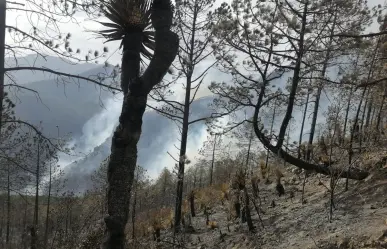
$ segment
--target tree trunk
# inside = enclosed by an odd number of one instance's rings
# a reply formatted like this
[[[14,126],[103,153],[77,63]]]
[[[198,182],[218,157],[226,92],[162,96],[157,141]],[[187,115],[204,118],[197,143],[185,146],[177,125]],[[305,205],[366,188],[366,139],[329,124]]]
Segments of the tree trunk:
[[[370,125],[371,115],[373,108],[373,102],[371,98],[368,105],[368,107],[367,114],[365,124],[366,129],[368,130],[370,129]]]
[[[195,207],[194,200],[195,198],[194,191],[191,191],[189,198],[190,200],[190,206],[191,216],[194,217],[196,216],[195,211]]]
[[[314,137],[317,119],[318,113],[321,94],[321,93],[323,89],[323,84],[324,83],[320,82],[319,83],[316,95],[315,103],[312,120],[311,129],[308,143],[306,159],[309,162],[311,158],[312,148]],[[333,37],[336,25],[337,16],[338,12],[336,10],[332,24],[332,27],[330,31],[330,35],[329,40],[327,46],[327,50],[323,66],[321,73],[322,80],[325,76],[328,65],[328,62],[330,58],[332,42],[333,41]]]
[[[346,136],[347,125],[348,121],[348,117],[350,108],[351,100],[353,92],[353,88],[351,87],[349,96],[348,98],[346,110],[344,123],[343,132],[343,137],[341,143],[342,145],[344,142],[344,140]]]
[[[187,77],[186,86],[186,91],[184,108],[183,121],[182,130],[181,143],[179,157],[178,179],[177,180],[177,191],[175,207],[175,216],[174,229],[174,233],[180,232],[181,214],[181,209],[183,198],[184,176],[185,164],[186,154],[186,150],[188,135],[188,127],[190,104],[191,80],[192,73]]]
[[[366,138],[366,126],[364,125],[364,121],[365,117],[366,109],[369,103],[368,98],[370,91],[370,89],[368,89],[366,97],[366,101],[365,101],[362,113],[361,122],[360,134],[359,145],[359,155],[362,151],[362,146],[363,142]]]
[[[119,120],[119,124],[115,130],[112,139],[111,153],[108,164],[108,190],[107,199],[108,215],[105,219],[106,228],[104,241],[102,247],[104,249],[123,249],[125,245],[125,228],[128,218],[130,198],[131,191],[137,159],[137,144],[140,138],[142,125],[142,118],[146,108],[148,95],[155,85],[160,82],[168,70],[178,51],[179,39],[177,35],[170,30],[173,15],[170,3],[165,0],[159,0],[152,5],[152,13],[151,18],[152,24],[155,30],[155,49],[154,54],[148,66],[142,76],[139,78],[140,50],[142,46],[143,37],[143,33],[133,33],[126,35],[123,41],[123,49],[121,82],[121,86],[124,93],[124,97],[121,114]]]
[[[44,248],[47,249],[48,241],[48,226],[50,210],[50,205],[51,191],[52,173],[52,166],[50,162],[49,175],[49,186],[48,193],[47,206],[46,217],[45,226],[44,243]]]
[[[377,117],[376,124],[376,129],[379,133],[379,131],[381,120],[381,116],[385,101],[385,100],[387,96],[387,87],[384,92],[380,106]]]
[[[364,88],[359,105],[358,106],[357,111],[355,116],[351,134],[350,138],[349,147],[349,151],[348,162],[349,168],[347,173],[348,175],[350,171],[350,167],[352,163],[353,151],[353,142],[354,136],[356,132],[356,128],[358,124],[358,120],[362,104],[364,98],[367,90],[367,88]],[[349,190],[348,189],[349,179],[349,177],[346,178],[345,187],[345,191]]]
[[[5,36],[6,28],[5,30],[6,20],[6,2],[7,1],[4,0],[0,1],[0,19],[1,17],[0,24],[0,133],[1,135],[2,121],[3,107],[4,91],[5,63]],[[2,138],[0,136],[0,142]]]
[[[300,160],[301,156],[301,148],[303,133],[305,123],[306,115],[308,107],[310,92],[308,88],[307,90],[307,94],[305,106],[303,114],[303,117],[301,127],[299,139],[298,146],[298,157]]]
[[[7,165],[7,214],[6,231],[6,241],[7,249],[8,249],[10,241],[10,218],[11,220],[10,213],[11,203],[10,186],[10,167],[8,163]]]
[[[214,142],[212,154],[212,160],[210,174],[210,186],[212,186],[213,182],[213,172],[214,168],[215,154],[216,144],[217,134],[215,134],[214,137]]]
[[[30,228],[31,245],[31,249],[38,249],[37,246],[37,233],[36,228],[33,224]]]
[[[39,191],[40,171],[40,145],[41,139],[39,136],[38,140],[37,157],[36,176],[35,196],[34,215],[33,228],[31,228],[31,249],[36,248],[37,248],[38,224],[39,216],[38,211],[39,213]]]
[[[248,228],[250,232],[254,232],[255,228],[253,224],[250,211],[249,202],[249,196],[247,192],[247,188],[244,188],[245,204],[245,216],[248,226]]]
[[[273,112],[271,125],[270,130],[269,137],[270,135],[270,140],[271,142],[273,129],[276,113],[277,102],[275,100]],[[267,147],[266,152],[265,167],[267,170],[267,176],[271,175],[270,174],[269,172],[270,170],[268,166],[269,156],[270,152],[269,154],[269,150]],[[268,180],[269,180],[269,177],[265,178]]]
[[[249,139],[248,149],[246,159],[246,168],[245,173],[247,176],[247,173],[249,165],[250,153],[252,141],[253,135],[253,130],[251,130],[251,133]],[[251,168],[250,173],[251,177],[253,174],[253,168]]]
[[[345,184],[345,191],[348,191],[349,179],[350,172],[351,168],[353,152],[353,140],[355,131],[357,124],[362,102],[368,89],[366,86],[363,90],[359,105],[358,106],[357,111],[355,116],[351,134],[350,139],[348,153],[349,154],[348,161],[349,167],[347,172],[347,176]],[[380,36],[374,49],[374,52],[368,73],[366,82],[369,82],[373,73],[373,68],[377,54],[377,53],[381,39]]]

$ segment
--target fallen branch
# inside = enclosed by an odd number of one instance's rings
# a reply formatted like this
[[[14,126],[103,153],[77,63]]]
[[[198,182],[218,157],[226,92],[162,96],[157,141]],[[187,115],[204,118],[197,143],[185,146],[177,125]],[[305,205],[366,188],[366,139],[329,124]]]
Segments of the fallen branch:
[[[358,169],[353,168],[349,171],[343,171],[340,169],[333,167],[332,166],[328,167],[324,165],[318,165],[307,162],[297,158],[291,155],[285,151],[280,147],[275,146],[271,144],[270,140],[267,139],[261,130],[258,126],[258,119],[259,107],[255,109],[253,119],[253,123],[254,131],[256,135],[262,144],[273,153],[277,155],[288,163],[305,170],[308,170],[325,175],[337,175],[337,177],[358,180],[362,180],[369,176],[369,172]]]

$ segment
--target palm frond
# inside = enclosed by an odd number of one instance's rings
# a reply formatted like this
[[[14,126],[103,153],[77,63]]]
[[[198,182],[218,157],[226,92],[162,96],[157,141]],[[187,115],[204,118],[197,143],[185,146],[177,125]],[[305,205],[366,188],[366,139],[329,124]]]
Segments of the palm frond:
[[[154,50],[154,32],[151,31],[152,28],[151,23],[151,8],[152,0],[110,0],[103,4],[104,8],[102,10],[103,14],[108,18],[110,22],[98,22],[109,29],[101,30],[98,33],[107,40],[105,42],[120,40],[124,41],[125,36],[129,38],[132,33],[142,33],[143,37],[143,45],[140,53],[146,58],[150,59]],[[124,43],[121,43],[121,47]]]

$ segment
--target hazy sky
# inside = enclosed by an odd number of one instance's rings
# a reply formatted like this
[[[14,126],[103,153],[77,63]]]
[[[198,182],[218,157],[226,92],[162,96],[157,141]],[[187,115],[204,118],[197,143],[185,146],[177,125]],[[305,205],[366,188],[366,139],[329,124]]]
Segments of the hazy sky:
[[[118,50],[119,42],[112,42],[107,44],[103,44],[103,39],[96,39],[94,34],[85,30],[98,30],[102,28],[99,24],[93,21],[88,21],[84,15],[78,14],[76,16],[78,23],[68,23],[59,25],[60,29],[63,33],[71,33],[71,47],[75,50],[79,48],[82,51],[87,51],[92,48],[101,50],[106,45],[109,49],[109,57],[107,61],[114,65],[120,63],[121,54]],[[83,139],[88,139],[91,148],[100,145],[110,135],[114,125],[119,116],[121,104],[121,98],[108,100],[105,104],[106,109],[92,117],[83,127]],[[7,23],[11,25],[17,24],[20,28],[30,27],[29,20],[35,20],[33,16],[26,17],[22,12],[16,13],[7,11]],[[187,154],[192,158],[197,155],[197,149],[205,139],[207,135],[204,130],[200,136],[195,138],[188,150]],[[220,81],[228,78],[216,70],[212,70],[208,75],[206,79],[207,84],[214,80]],[[158,164],[155,174],[163,167],[167,165],[173,165],[174,163],[170,157],[166,155],[163,161]],[[380,0],[368,0],[370,6],[384,3],[386,1]],[[175,88],[177,96],[183,97],[183,90],[180,86]],[[203,88],[198,97],[204,96],[209,94],[208,88]],[[165,151],[173,151],[173,143]],[[223,1],[218,1],[215,5],[220,5]],[[9,36],[6,42],[10,42]],[[104,62],[100,58],[99,63]],[[178,141],[176,141],[176,145],[179,146]],[[374,29],[378,26],[373,26],[372,29]]]

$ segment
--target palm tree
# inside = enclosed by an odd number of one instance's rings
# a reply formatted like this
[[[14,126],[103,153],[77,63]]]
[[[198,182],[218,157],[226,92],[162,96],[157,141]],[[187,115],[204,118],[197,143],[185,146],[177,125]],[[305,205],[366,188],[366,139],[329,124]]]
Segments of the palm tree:
[[[98,32],[109,41],[120,40],[123,50],[121,70],[121,87],[124,94],[124,98],[119,122],[112,139],[111,153],[108,164],[108,188],[107,199],[108,215],[105,219],[106,226],[105,237],[103,244],[103,249],[124,249],[125,237],[124,231],[128,218],[130,195],[137,158],[137,144],[141,134],[142,118],[146,108],[148,94],[163,78],[176,56],[179,44],[178,36],[170,30],[173,16],[173,7],[170,0],[117,0],[111,0],[103,4],[103,13],[111,22],[102,24],[109,29]],[[145,59],[150,59],[150,63],[141,76],[140,74],[140,64]]]

